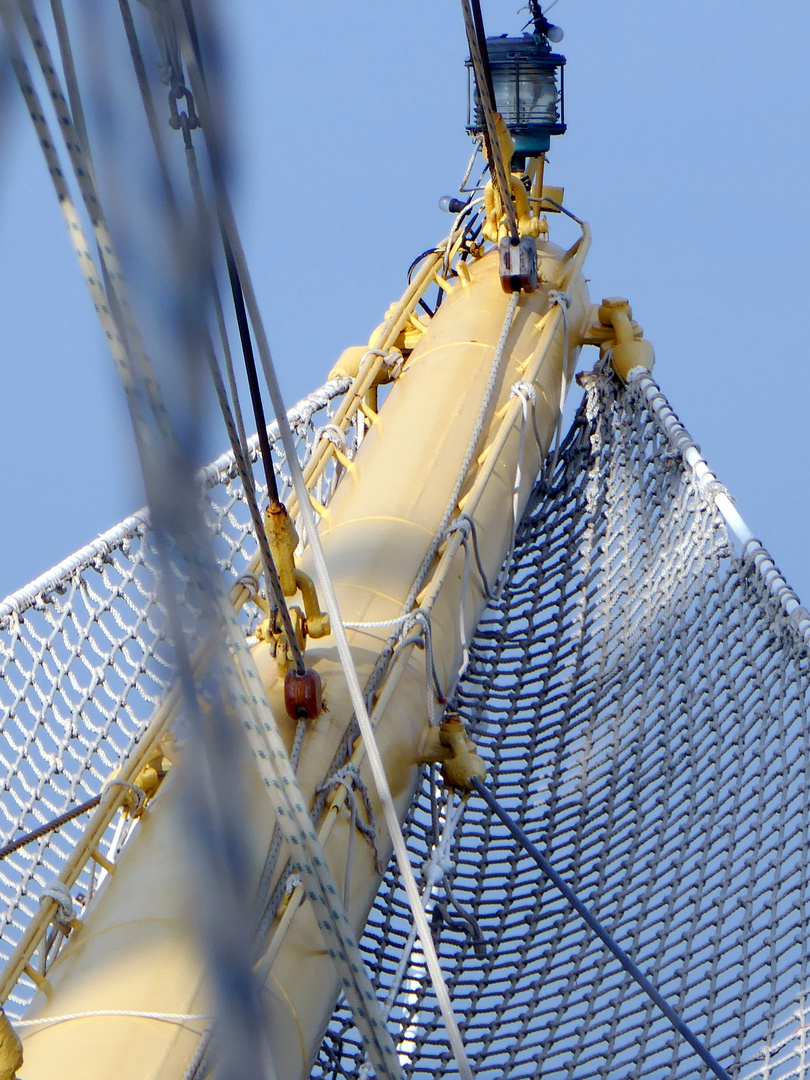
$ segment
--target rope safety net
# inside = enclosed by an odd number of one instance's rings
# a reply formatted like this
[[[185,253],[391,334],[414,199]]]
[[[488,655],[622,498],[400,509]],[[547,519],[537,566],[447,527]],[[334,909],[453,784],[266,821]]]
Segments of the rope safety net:
[[[0,736],[0,846],[33,830],[101,791],[144,734],[174,678],[173,655],[167,638],[165,614],[157,594],[157,557],[145,512],[139,512],[25,588],[0,602],[0,706],[4,719]],[[7,961],[32,918],[45,891],[61,871],[81,837],[86,818],[79,818],[10,854],[0,864],[0,966]],[[200,472],[198,479],[207,492],[206,513],[221,571],[230,586],[247,570],[257,548],[250,517],[233,458],[229,452]],[[302,464],[306,462],[331,421],[350,380],[335,380],[299,403],[288,413]],[[80,916],[105,872],[89,858],[71,892],[75,914]],[[117,815],[106,831],[100,854],[112,862],[137,820]],[[34,985],[24,976],[5,1005],[9,1015],[19,1014],[32,998]],[[315,495],[326,506],[342,469],[333,462],[318,482]],[[278,478],[282,496],[291,490],[281,443],[276,446]],[[34,968],[41,973],[54,958],[58,941],[40,948]],[[260,613],[250,604],[242,609],[243,628],[250,634]],[[354,425],[347,440],[350,456],[356,444]],[[248,445],[254,461],[259,453],[255,436]]]
[[[715,504],[720,485],[700,483],[663,421],[661,409],[648,404],[639,381],[620,391],[609,374],[585,376],[586,395],[549,485],[538,485],[517,535],[514,559],[479,628],[454,701],[488,766],[490,791],[733,1077],[770,1079],[807,1076],[808,915],[810,911],[808,766],[808,617],[756,542],[739,552]],[[474,795],[466,804],[437,888],[426,889],[434,932],[475,1075],[488,1077],[651,1078],[707,1076],[707,1069],[509,837],[504,827]],[[414,946],[406,897],[390,872],[372,910],[362,948],[382,999],[394,988],[390,1023],[406,1073],[426,1077],[452,1073],[453,1065],[418,944]],[[436,879],[435,837],[452,812],[427,777],[406,825],[411,858],[431,883]],[[336,1008],[314,1076],[355,1076],[363,1055],[347,1010]]]
[[[738,553],[714,502],[719,485],[699,483],[639,384],[620,392],[608,375],[587,376],[586,396],[550,484],[538,486],[517,536],[514,558],[470,648],[470,662],[454,701],[486,761],[496,797],[732,1075],[744,1078],[805,1076],[808,879],[807,617],[756,544]],[[452,808],[427,777],[405,828],[412,860],[431,882],[427,905],[475,1073],[490,1076],[704,1076],[694,1055],[522,855],[478,799]],[[0,606],[3,790],[1,839],[4,843],[102,790],[121,758],[142,735],[171,677],[146,518],[139,514]],[[390,1019],[403,1065],[412,1076],[453,1070],[452,1059],[398,876],[388,873],[361,945],[381,1000],[393,990]],[[2,865],[2,958],[6,959],[78,839],[80,820],[13,853]],[[221,566],[234,579],[254,553],[249,516],[228,454],[202,473]],[[361,1042],[346,1008],[338,1005],[313,1075],[352,1075],[362,1064]],[[290,412],[304,460],[333,413],[342,385],[331,384]],[[70,893],[78,914],[104,873],[87,867]],[[118,819],[101,846],[111,859],[131,826]],[[34,988],[23,978],[8,1003],[12,1014],[22,1011]],[[325,504],[338,477],[332,472],[316,494]],[[433,850],[437,835],[451,819],[439,855]]]

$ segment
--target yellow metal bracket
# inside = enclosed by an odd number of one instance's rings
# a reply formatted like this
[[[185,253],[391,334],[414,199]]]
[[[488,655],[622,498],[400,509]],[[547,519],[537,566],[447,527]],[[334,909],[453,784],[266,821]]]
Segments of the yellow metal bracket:
[[[2,1009],[0,1009],[0,1080],[15,1080],[17,1071],[23,1065],[23,1053],[21,1040]]]
[[[321,638],[331,633],[328,615],[321,610],[316,588],[312,579],[295,565],[295,552],[299,542],[299,537],[285,505],[269,506],[265,514],[265,527],[271,552],[285,597],[292,597],[300,592],[304,608],[292,607],[290,611],[299,648],[304,651],[307,637]],[[257,630],[258,638],[275,644],[275,653],[281,673],[285,673],[290,663],[288,642],[277,613],[270,613],[267,604],[259,599],[259,607],[268,614]]]
[[[482,235],[493,243],[497,243],[509,234],[503,203],[496,184],[492,179],[486,183],[484,195],[484,207],[486,219],[482,229]],[[520,237],[529,236],[536,239],[542,232],[540,218],[532,215],[529,194],[520,175],[510,173],[509,178],[510,191],[514,204]],[[510,162],[514,153],[514,142],[501,116],[496,113],[496,128],[498,141],[504,163]]]
[[[643,329],[634,321],[629,303],[625,298],[605,298],[600,306],[593,306],[591,320],[583,339],[583,344],[598,345],[603,358],[610,351],[612,367],[623,382],[631,370],[637,366],[652,370],[655,358],[652,344],[643,337]]]
[[[447,788],[468,793],[473,790],[472,779],[485,780],[487,773],[486,766],[477,753],[475,745],[468,736],[461,720],[457,715],[447,714],[439,728],[432,728],[428,731],[426,743],[420,756],[420,763],[440,763],[442,776]]]

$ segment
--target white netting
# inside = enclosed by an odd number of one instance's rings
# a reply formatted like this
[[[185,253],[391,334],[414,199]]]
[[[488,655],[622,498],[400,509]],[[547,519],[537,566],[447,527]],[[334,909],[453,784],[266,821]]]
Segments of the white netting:
[[[147,515],[142,511],[0,604],[0,707],[4,719],[0,733],[0,846],[98,794],[146,730],[171,681],[171,651],[163,636],[163,612],[156,595],[157,558],[150,540]],[[0,862],[0,965],[7,960],[36,910],[44,887],[58,877],[88,818],[81,817],[9,855]],[[225,455],[201,473],[214,549],[229,585],[246,570],[256,548],[249,514],[231,455]],[[289,413],[302,464],[310,457],[320,429],[332,421],[335,399],[346,390],[349,380],[336,380],[300,403]],[[98,881],[98,872],[86,867],[72,892],[78,914]],[[333,461],[315,488],[316,496],[326,505],[338,475]],[[111,858],[123,839],[121,821],[109,826],[101,850]],[[29,1001],[33,987],[24,979],[10,999],[13,1012]],[[281,496],[290,492],[281,443],[276,448]],[[243,611],[246,629],[257,613],[251,604]],[[353,449],[353,428],[349,433],[349,451]],[[255,461],[256,439],[250,444]]]
[[[810,828],[807,617],[757,545],[737,553],[714,503],[717,485],[701,486],[637,388],[619,392],[610,377],[589,376],[586,397],[549,489],[538,489],[521,527],[501,598],[485,613],[455,700],[489,766],[491,790],[734,1078],[806,1076]],[[456,832],[452,862],[432,913],[441,956],[476,1076],[491,1078],[665,1078],[705,1076],[708,1070],[474,796]],[[410,1076],[451,1075],[455,1068],[417,945],[391,1015],[402,1062]],[[362,949],[384,998],[411,930],[406,898],[390,872],[372,911]],[[362,1053],[348,1012],[337,1007],[314,1076],[356,1075]],[[426,780],[408,823],[408,843],[416,865],[425,863],[443,810]]]

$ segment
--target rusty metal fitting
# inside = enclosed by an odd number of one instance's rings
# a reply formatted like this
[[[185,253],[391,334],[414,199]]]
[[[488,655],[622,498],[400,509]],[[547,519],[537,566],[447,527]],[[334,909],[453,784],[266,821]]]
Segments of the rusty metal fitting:
[[[442,777],[448,788],[466,793],[473,790],[472,779],[485,780],[487,773],[486,766],[477,753],[475,745],[467,735],[463,722],[457,714],[446,714],[445,719],[438,729],[434,728],[429,729],[419,760],[423,763],[440,763]]]
[[[308,669],[301,675],[289,669],[285,675],[284,688],[285,705],[288,715],[293,719],[316,719],[323,709],[322,696],[322,684],[318,672],[313,669]]]
[[[295,579],[295,563],[294,554],[299,542],[298,534],[287,510],[283,504],[269,506],[265,512],[265,528],[271,552],[277,571],[284,596],[292,596],[298,591]]]
[[[467,792],[472,791],[472,779],[486,780],[487,771],[483,760],[478,756],[475,745],[468,737],[461,719],[457,716],[447,716],[440,727],[439,741],[441,746],[449,750],[449,755],[442,761],[441,772],[445,783],[451,789]]]

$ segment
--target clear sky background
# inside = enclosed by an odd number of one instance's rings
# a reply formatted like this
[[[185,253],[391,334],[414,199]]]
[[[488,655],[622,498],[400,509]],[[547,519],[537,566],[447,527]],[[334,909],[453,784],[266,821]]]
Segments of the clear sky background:
[[[657,352],[656,377],[743,514],[804,600],[810,602],[806,536],[810,525],[807,331],[810,5],[804,0],[678,0],[677,4],[634,0],[559,0],[548,14],[565,29],[567,135],[553,142],[546,182],[565,186],[568,206],[591,223],[595,240],[586,269],[594,302],[608,295],[626,295]],[[293,4],[267,0],[232,0],[220,6],[230,64],[231,133],[238,154],[237,211],[285,393],[290,404],[321,383],[344,346],[363,343],[402,290],[411,259],[443,237],[451,220],[436,208],[439,196],[454,192],[467,164],[465,36],[457,0]],[[3,492],[0,538],[0,597],[22,585],[142,504],[122,393],[79,272],[27,115],[12,94],[15,109],[0,144],[0,318],[3,330],[2,396]],[[488,33],[518,33],[528,17],[517,12],[519,0],[482,0]],[[227,442],[212,408],[205,456],[214,457]],[[552,238],[567,243],[573,234],[552,218]],[[597,351],[586,349],[581,363],[591,367]],[[64,0],[69,18],[83,0]]]

